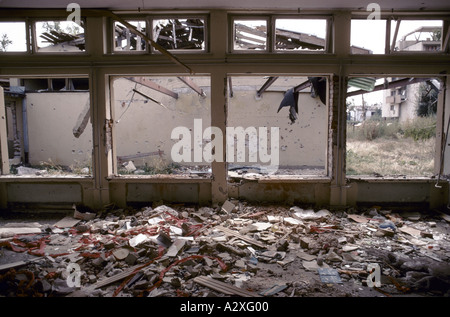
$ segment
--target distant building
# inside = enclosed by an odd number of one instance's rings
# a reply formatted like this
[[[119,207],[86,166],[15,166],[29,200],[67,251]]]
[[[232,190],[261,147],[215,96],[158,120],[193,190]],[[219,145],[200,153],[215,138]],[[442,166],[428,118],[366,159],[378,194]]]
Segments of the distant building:
[[[404,122],[413,119],[417,116],[417,110],[419,94],[419,90],[421,83],[416,83],[393,89],[384,90],[384,102],[382,106],[382,117],[389,119],[396,119],[401,122]],[[395,51],[439,51],[441,48],[441,41],[435,37],[441,29],[441,27],[422,26],[403,36],[400,40],[396,42]],[[423,33],[427,33],[426,37],[423,39]],[[397,79],[391,78],[392,82]]]

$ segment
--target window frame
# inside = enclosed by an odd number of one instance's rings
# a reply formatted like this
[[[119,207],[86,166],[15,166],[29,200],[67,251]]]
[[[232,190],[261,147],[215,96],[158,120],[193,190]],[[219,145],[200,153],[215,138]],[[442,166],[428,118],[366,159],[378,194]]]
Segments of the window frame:
[[[392,48],[391,35],[395,33],[395,25],[392,29],[392,22],[401,20],[405,21],[412,20],[417,20],[432,21],[430,20],[442,21],[442,29],[441,34],[444,35],[445,31],[445,21],[450,22],[449,18],[445,16],[435,15],[422,15],[418,16],[414,15],[395,15],[381,14],[380,19],[386,21],[386,28],[384,38],[385,47],[384,49],[384,53],[372,54],[367,55],[381,56],[385,55],[386,56],[425,55],[444,55],[448,54],[448,47],[443,47],[445,39],[442,35],[441,40],[441,49],[438,51],[393,51]],[[350,20],[369,20],[368,17],[369,13],[353,12]],[[355,56],[365,56],[368,54],[364,54],[352,53],[350,51],[350,55]],[[351,29],[349,36],[352,36]],[[351,41],[350,46],[351,48]]]

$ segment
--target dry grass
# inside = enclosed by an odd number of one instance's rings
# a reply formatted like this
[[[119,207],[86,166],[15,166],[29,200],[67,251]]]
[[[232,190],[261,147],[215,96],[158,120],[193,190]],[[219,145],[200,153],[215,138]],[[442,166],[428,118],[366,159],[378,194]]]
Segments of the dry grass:
[[[400,175],[413,176],[433,176],[434,172],[435,137],[425,140],[421,140],[415,141],[411,138],[401,138],[397,139],[385,138],[378,138],[371,141],[365,141],[350,139],[347,142],[347,175],[371,175],[378,174],[384,176],[396,176]]]

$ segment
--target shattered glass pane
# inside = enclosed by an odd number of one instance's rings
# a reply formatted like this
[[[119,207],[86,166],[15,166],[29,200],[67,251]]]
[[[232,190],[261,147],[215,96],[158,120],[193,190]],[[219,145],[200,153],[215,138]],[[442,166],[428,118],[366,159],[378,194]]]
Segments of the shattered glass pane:
[[[114,51],[146,51],[147,44],[146,40],[132,32],[132,31],[122,24],[118,22],[114,22]],[[135,27],[136,29],[146,35],[146,21],[126,21]]]
[[[437,52],[441,51],[442,30],[443,20],[400,20],[394,21],[391,21],[391,44],[394,39],[394,31],[396,28],[398,23],[400,23],[396,40],[394,47],[394,51],[408,51]]]
[[[167,50],[205,50],[206,46],[205,39],[205,20],[200,18],[169,18],[167,19],[159,19],[153,21],[153,39],[160,45]]]
[[[312,51],[324,51],[326,48],[326,40],[327,34],[326,30],[327,22],[325,19],[277,19],[275,23],[276,30],[275,31],[275,49],[278,50]]]
[[[234,50],[267,50],[267,20],[234,20]]]
[[[85,36],[83,19],[81,25],[71,21],[64,21],[40,21],[35,23],[36,35],[35,42],[36,48],[38,52],[85,52]]]

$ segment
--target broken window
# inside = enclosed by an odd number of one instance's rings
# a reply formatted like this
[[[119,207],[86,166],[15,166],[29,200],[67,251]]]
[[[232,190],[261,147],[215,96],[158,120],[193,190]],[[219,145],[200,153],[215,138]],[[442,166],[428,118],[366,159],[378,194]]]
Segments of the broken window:
[[[119,77],[113,80],[114,93],[112,108],[112,117],[114,121],[114,133],[115,155],[117,161],[116,174],[129,176],[170,174],[192,177],[198,177],[209,176],[211,172],[211,146],[214,139],[211,126],[210,81],[209,76],[171,76],[141,76]]]
[[[0,52],[26,52],[27,48],[26,23],[24,22],[0,22]]]
[[[237,176],[262,175],[327,176],[328,118],[328,77],[286,76],[232,76],[228,78],[227,141],[227,159],[230,177]]]
[[[266,50],[267,48],[268,37],[267,24],[268,24],[267,19],[234,19],[233,22],[233,46],[234,50]]]
[[[327,47],[327,20],[323,19],[275,19],[275,50],[298,51],[325,51]]]
[[[6,113],[8,124],[7,133],[10,170],[2,173],[16,176],[41,177],[57,177],[61,176],[84,177],[92,175],[92,126],[90,122],[90,97],[88,78],[3,78]]]
[[[437,110],[438,96],[442,88],[442,83],[438,78],[394,77],[379,78],[369,77],[356,77],[349,80],[347,99],[347,133],[346,172],[348,176],[397,177],[401,176],[414,177],[432,177],[435,173]]]
[[[81,19],[81,25],[71,21],[62,20],[60,21],[50,20],[52,21],[38,21],[34,23],[34,40],[35,50],[38,52],[85,52],[85,42],[84,23]]]
[[[386,25],[387,21],[382,19],[351,19],[351,54],[385,54],[385,50],[386,42],[385,44],[386,34]]]
[[[146,51],[147,41],[134,33],[125,26],[118,22],[114,22],[114,51],[137,51],[139,52]],[[146,35],[146,21],[139,20],[137,21],[126,21],[135,27],[136,29]]]
[[[391,52],[415,51],[416,52],[437,52],[441,51],[442,35],[442,30],[443,20],[405,20],[399,19],[391,21]]]
[[[153,40],[167,50],[199,50],[203,51],[206,50],[206,33],[205,18],[191,17],[193,18],[173,18],[153,19]]]

